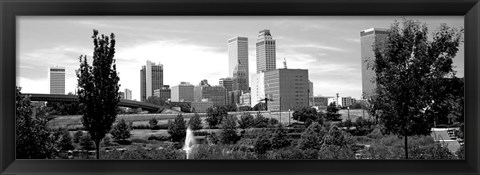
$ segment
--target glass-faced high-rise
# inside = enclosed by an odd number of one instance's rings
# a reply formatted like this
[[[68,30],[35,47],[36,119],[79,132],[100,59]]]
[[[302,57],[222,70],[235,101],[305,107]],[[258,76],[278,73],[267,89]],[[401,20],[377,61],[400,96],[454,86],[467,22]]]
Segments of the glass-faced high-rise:
[[[163,66],[162,64],[158,64],[158,65],[150,61],[147,61],[146,65],[142,66],[142,68],[140,71],[140,79],[141,97],[141,101],[145,101],[149,97],[153,96],[154,90],[159,89],[161,89],[163,85]]]
[[[374,80],[376,76],[372,68],[373,62],[375,59],[375,55],[374,51],[375,47],[381,47],[378,49],[383,49],[388,36],[388,30],[381,28],[372,28],[360,32],[361,38],[361,54],[362,76],[362,95],[367,98],[374,93],[374,89],[376,88],[376,84]]]
[[[228,40],[229,65],[229,76],[234,78],[236,84],[234,86],[236,90],[241,90],[243,91],[248,90],[249,84],[249,76],[248,71],[249,73],[248,50],[248,37],[235,37]]]
[[[266,29],[259,32],[256,44],[256,53],[257,69],[257,73],[263,72],[267,72],[267,71],[276,69],[276,47],[275,41],[272,37],[269,30]]]
[[[49,70],[49,78],[50,90],[50,94],[65,94],[65,68],[61,67],[51,67]]]

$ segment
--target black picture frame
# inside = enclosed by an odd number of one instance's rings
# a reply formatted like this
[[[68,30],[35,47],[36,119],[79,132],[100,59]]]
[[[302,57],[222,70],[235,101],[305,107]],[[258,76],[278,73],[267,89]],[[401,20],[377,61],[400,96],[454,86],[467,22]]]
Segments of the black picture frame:
[[[480,4],[478,0],[227,0],[206,0],[202,1],[190,0],[139,0],[105,0],[101,1],[89,0],[0,0],[0,24],[1,28],[0,63],[0,174],[472,174],[480,174],[479,114],[480,108],[479,82],[480,54]],[[242,16],[291,15],[295,16],[304,15],[400,15],[404,16],[415,15],[465,15],[465,88],[466,160],[318,160],[134,160],[15,160],[15,117],[16,41],[16,16],[58,16],[56,15],[105,16],[111,15],[130,16],[175,15],[205,15],[209,16],[222,15]]]

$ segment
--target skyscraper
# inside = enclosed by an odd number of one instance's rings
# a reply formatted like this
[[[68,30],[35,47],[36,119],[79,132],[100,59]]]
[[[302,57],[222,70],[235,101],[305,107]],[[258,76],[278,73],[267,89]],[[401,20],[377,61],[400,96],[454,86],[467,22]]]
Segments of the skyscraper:
[[[314,98],[313,100],[314,95],[313,86],[313,82],[309,80],[309,106],[313,106],[314,102]]]
[[[381,28],[372,28],[360,32],[361,40],[361,54],[362,76],[362,94],[365,94],[365,98],[373,94],[376,87],[376,83],[374,81],[375,77],[375,73],[372,68],[373,62],[375,59],[375,55],[374,50],[377,46],[380,49],[384,48],[388,35],[388,30]]]
[[[65,68],[63,67],[59,67],[55,66],[57,67],[50,67],[49,70],[49,80],[50,90],[50,94],[65,94]]]
[[[251,92],[250,96],[251,98],[250,103],[251,107],[253,107],[260,102],[262,101],[260,100],[265,98],[265,89],[264,80],[265,76],[263,72],[260,73],[257,73],[252,75],[251,80]]]
[[[144,101],[149,97],[153,96],[153,91],[156,89],[161,89],[163,85],[163,65],[161,64],[156,65],[156,64],[150,61],[147,61],[140,71],[141,89],[141,101]]]
[[[266,29],[259,32],[256,44],[256,53],[257,69],[257,73],[264,72],[276,69],[276,47],[275,41],[272,37],[269,30]]]
[[[234,78],[236,81],[236,90],[241,90],[243,91],[248,90],[249,84],[249,69],[248,64],[249,66],[248,57],[248,38],[244,37],[235,37],[228,40],[229,63],[229,76]]]

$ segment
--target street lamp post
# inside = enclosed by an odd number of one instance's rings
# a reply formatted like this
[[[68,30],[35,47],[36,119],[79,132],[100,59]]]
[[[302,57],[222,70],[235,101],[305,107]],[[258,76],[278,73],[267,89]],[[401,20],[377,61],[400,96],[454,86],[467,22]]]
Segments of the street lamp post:
[[[350,109],[349,105],[347,108],[348,116],[348,120],[350,120],[349,111],[349,107]]]

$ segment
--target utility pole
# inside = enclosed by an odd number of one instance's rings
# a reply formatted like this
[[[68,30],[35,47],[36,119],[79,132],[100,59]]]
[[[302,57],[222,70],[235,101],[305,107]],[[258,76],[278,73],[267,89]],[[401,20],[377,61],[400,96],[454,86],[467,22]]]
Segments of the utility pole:
[[[339,93],[336,93],[337,101],[337,107],[339,107]]]

